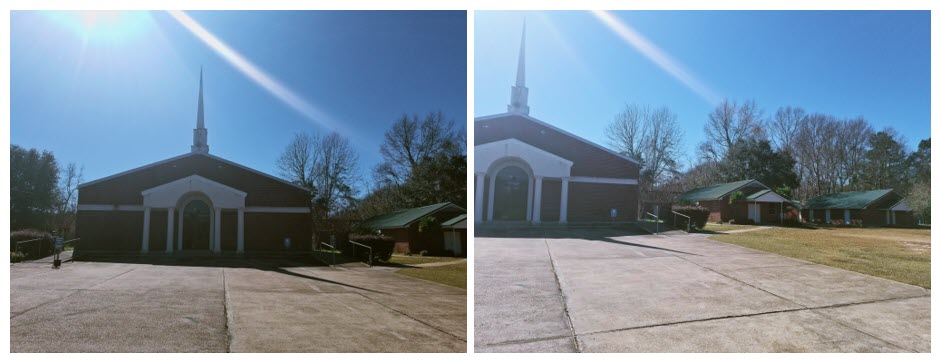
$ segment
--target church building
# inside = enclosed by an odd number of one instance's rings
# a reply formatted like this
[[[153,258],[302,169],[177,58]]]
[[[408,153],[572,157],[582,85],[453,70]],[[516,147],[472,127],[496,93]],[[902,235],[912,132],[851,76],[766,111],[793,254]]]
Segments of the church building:
[[[76,250],[82,254],[105,252],[126,253],[130,252],[171,254],[178,253],[237,253],[271,251],[310,251],[312,235],[308,189],[211,154],[207,143],[208,131],[204,126],[203,81],[200,73],[197,117],[190,152],[184,154],[79,185],[76,230],[81,241]]]
[[[511,100],[506,113],[475,118],[474,164],[475,178],[475,222],[563,223],[580,222],[628,222],[637,220],[639,162],[538,119],[529,116],[528,89],[525,85],[525,27],[521,42],[515,86],[511,87]]]

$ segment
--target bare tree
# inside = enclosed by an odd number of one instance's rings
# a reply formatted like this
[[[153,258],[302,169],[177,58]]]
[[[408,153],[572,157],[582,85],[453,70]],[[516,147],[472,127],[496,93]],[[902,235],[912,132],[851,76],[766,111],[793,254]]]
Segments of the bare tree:
[[[797,133],[801,126],[801,123],[807,115],[804,109],[797,107],[787,106],[778,109],[773,120],[769,125],[769,135],[777,150],[788,152],[792,152],[795,142]]]
[[[632,104],[627,104],[622,111],[617,114],[614,120],[606,127],[605,134],[609,140],[610,145],[617,151],[622,154],[638,160],[642,160],[644,156],[643,152],[647,136],[650,112],[647,106],[642,107]]]
[[[59,229],[63,235],[70,235],[74,230],[75,216],[77,209],[77,204],[78,186],[83,180],[84,167],[79,167],[74,163],[69,163],[59,177],[60,183],[58,191],[57,205],[55,212],[55,221],[54,228]]]
[[[386,161],[377,167],[373,173],[379,182],[401,185],[405,182],[422,160],[435,154],[447,143],[458,143],[460,138],[454,130],[454,121],[446,120],[441,112],[428,113],[422,121],[415,115],[411,117],[404,115],[395,122],[390,130],[385,133],[385,141],[380,147],[380,152]]]
[[[740,140],[752,138],[764,138],[763,130],[764,114],[754,101],[747,101],[739,105],[726,99],[715,108],[709,115],[704,130],[708,141],[699,147],[705,152],[705,156],[715,161],[722,159]]]
[[[674,174],[677,167],[683,134],[677,120],[677,115],[664,106],[655,110],[629,103],[606,128],[605,133],[609,140],[610,145],[620,153],[638,160],[641,164],[641,170],[643,179],[652,186],[668,181],[667,175]]]
[[[296,133],[293,139],[286,147],[278,159],[277,164],[281,177],[291,182],[308,188],[313,190],[313,183],[310,176],[313,166],[315,147],[319,140],[316,136],[308,133]]]
[[[311,172],[309,176],[316,191],[315,202],[325,218],[349,206],[354,200],[360,180],[360,176],[358,172],[358,163],[359,159],[349,140],[334,131],[318,141],[314,151]]]

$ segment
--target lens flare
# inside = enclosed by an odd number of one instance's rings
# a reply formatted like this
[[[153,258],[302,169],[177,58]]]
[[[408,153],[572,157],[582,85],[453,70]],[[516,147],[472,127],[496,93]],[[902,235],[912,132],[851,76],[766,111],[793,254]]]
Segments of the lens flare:
[[[145,11],[49,11],[44,13],[48,18],[68,29],[86,43],[121,43],[136,38],[148,29],[152,23],[149,13]]]
[[[718,104],[721,99],[713,90],[703,83],[692,74],[681,64],[634,29],[607,11],[593,10],[592,14],[597,18],[607,27],[622,39],[659,67],[712,105]]]
[[[338,124],[325,113],[303,99],[288,88],[283,85],[211,33],[182,11],[168,11],[171,16],[224,59],[250,79],[281,101],[305,117],[326,128],[343,132],[339,128]]]

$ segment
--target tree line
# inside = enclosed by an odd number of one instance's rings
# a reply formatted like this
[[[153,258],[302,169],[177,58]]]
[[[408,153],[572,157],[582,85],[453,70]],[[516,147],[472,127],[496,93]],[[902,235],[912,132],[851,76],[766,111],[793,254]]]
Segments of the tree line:
[[[906,139],[889,127],[877,130],[863,117],[841,118],[828,114],[809,112],[798,106],[782,106],[769,116],[754,100],[739,103],[726,99],[707,114],[702,130],[706,140],[699,144],[694,155],[688,159],[689,169],[681,169],[683,158],[683,132],[677,121],[677,115],[665,107],[655,108],[628,103],[608,125],[604,132],[612,148],[641,162],[640,189],[642,203],[664,203],[690,189],[726,182],[754,179],[793,199],[804,200],[827,193],[891,188],[905,195],[917,214],[925,216],[930,212],[930,138],[921,140],[913,151],[906,150]]]
[[[415,115],[404,115],[396,119],[385,133],[378,150],[384,160],[371,170],[371,178],[367,179],[361,172],[358,157],[349,139],[335,132],[322,137],[308,133],[296,133],[276,161],[280,176],[292,182],[310,189],[311,206],[315,227],[320,226],[319,230],[332,231],[334,226],[347,227],[350,220],[360,220],[392,211],[444,202],[451,202],[466,208],[466,138],[463,132],[455,129],[454,121],[446,119],[442,112],[431,112],[422,117]]]
[[[10,222],[11,231],[33,229],[47,232],[54,231],[67,237],[74,235],[75,214],[77,207],[77,186],[83,179],[83,168],[72,162],[62,167],[50,150],[27,149],[17,145],[10,145]]]

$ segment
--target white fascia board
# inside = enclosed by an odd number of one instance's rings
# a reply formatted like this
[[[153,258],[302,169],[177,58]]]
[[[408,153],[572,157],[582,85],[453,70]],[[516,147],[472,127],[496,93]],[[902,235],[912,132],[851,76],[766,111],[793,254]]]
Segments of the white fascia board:
[[[591,183],[608,184],[631,185],[638,185],[638,179],[620,178],[609,178],[597,177],[577,176],[569,177],[569,182]]]
[[[141,192],[141,196],[146,196],[155,192],[173,187],[186,182],[193,180],[204,182],[214,187],[216,187],[244,198],[248,194],[242,191],[220,183],[211,180],[198,175],[191,175],[186,177],[145,190]]]
[[[83,183],[78,185],[77,187],[80,188],[97,183],[116,178],[124,175],[142,170],[153,167],[170,162],[190,156],[194,155],[194,153],[187,153],[181,155],[170,158],[135,168],[95,180]]]
[[[190,156],[199,155],[206,156],[212,159],[220,161],[232,166],[272,179],[293,187],[310,192],[310,189],[290,182],[285,180],[268,174],[231,161],[214,155],[195,152],[191,152],[156,162],[125,171],[112,175],[78,185],[79,188],[119,177],[131,173],[157,166]]]
[[[77,204],[77,211],[143,211],[144,209],[143,205],[125,204]]]
[[[277,177],[254,169],[248,167],[237,163],[214,155],[208,154],[201,154],[211,158],[225,163],[242,169],[280,182],[284,184],[292,186],[296,188],[304,190],[309,192],[311,190],[307,188]]]
[[[773,191],[769,191],[768,193],[762,195],[757,198],[749,201],[754,202],[759,202],[780,203],[789,201],[782,196]]]
[[[273,207],[255,206],[250,207],[245,207],[244,212],[249,213],[310,213],[310,209],[306,207]]]
[[[896,204],[889,208],[889,210],[896,211],[911,211],[913,210],[905,201],[904,199]]]
[[[519,116],[539,124],[543,125],[570,137],[609,153],[623,159],[639,165],[639,161],[635,159],[619,153],[598,144],[590,141],[572,133],[559,128],[553,125],[535,118],[528,115],[516,113],[511,113],[510,112],[484,116],[475,118],[475,122],[510,116]]]

